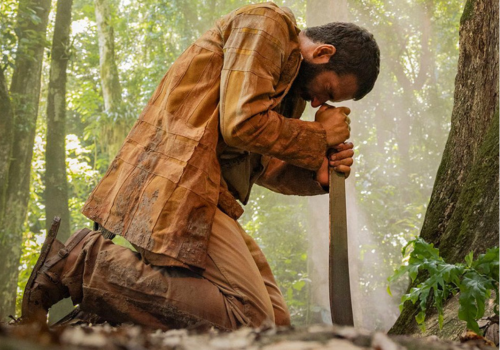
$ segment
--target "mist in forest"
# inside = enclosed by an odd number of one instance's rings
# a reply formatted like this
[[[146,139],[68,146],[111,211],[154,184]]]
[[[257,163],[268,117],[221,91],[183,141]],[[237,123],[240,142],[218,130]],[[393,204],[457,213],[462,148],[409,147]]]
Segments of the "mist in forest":
[[[340,103],[351,108],[351,140],[355,145],[355,162],[350,178],[346,181],[351,285],[356,326],[368,330],[388,330],[397,317],[399,301],[408,281],[391,286],[393,297],[387,293],[387,279],[402,262],[401,248],[419,233],[448,132],[453,100],[454,79],[457,67],[459,18],[463,4],[462,0],[391,1],[359,0],[279,0],[276,4],[289,7],[294,13],[300,28],[336,21],[351,21],[373,32],[381,51],[381,71],[374,90],[361,101]],[[0,311],[12,310],[16,300],[18,315],[20,296],[45,236],[50,217],[61,209],[50,207],[50,203],[68,203],[65,209],[63,235],[93,224],[79,213],[90,192],[104,174],[130,129],[168,68],[181,53],[222,15],[251,2],[240,0],[181,0],[177,1],[73,0],[70,25],[71,33],[61,56],[67,57],[66,110],[65,148],[61,156],[45,157],[52,149],[46,127],[51,120],[49,91],[51,56],[49,47],[42,45],[36,50],[26,50],[40,62],[40,88],[25,105],[38,107],[26,123],[35,137],[23,144],[33,146],[32,161],[25,166],[30,182],[12,193],[24,193],[27,203],[18,200],[11,208],[16,216],[9,216],[14,238],[5,241],[0,257],[10,256],[8,262],[0,261],[5,270],[0,279],[11,298],[4,298]],[[328,294],[328,195],[309,197],[283,196],[255,186],[240,223],[259,244],[267,257],[289,307],[293,324],[331,323]],[[1,5],[0,47],[3,53],[0,83],[9,86],[17,79],[14,71],[17,43],[14,32],[18,1],[4,0]],[[48,200],[53,193],[49,168],[57,174],[63,173],[58,166],[65,169],[67,184],[66,199]],[[46,23],[36,20],[37,27],[31,30],[51,42],[57,27],[54,2]],[[313,120],[315,111],[308,107],[303,119]],[[63,159],[62,165],[47,165],[52,159]],[[35,39],[30,37],[23,42],[26,46]],[[100,76],[102,69],[110,73],[105,77]],[[18,158],[29,159],[29,154]]]
[[[419,234],[448,131],[452,108],[453,82],[456,72],[458,33],[454,32],[449,38],[448,47],[439,47],[436,39],[452,28],[458,28],[458,21],[455,15],[455,23],[444,23],[438,11],[451,11],[453,7],[459,13],[460,2],[392,3],[372,4],[368,1],[332,1],[310,6],[307,11],[308,24],[318,25],[328,21],[351,21],[370,30],[377,40],[381,51],[381,71],[373,92],[359,102],[338,103],[351,108],[351,140],[355,145],[355,162],[351,176],[346,183],[351,288],[355,326],[368,330],[389,330],[399,315],[399,305],[402,294],[406,291],[408,280],[404,279],[390,286],[392,296],[387,291],[387,279],[404,260],[400,250],[406,243]],[[308,273],[311,285],[310,303],[317,313],[310,321],[331,323],[328,290],[328,200],[327,195],[308,199],[309,221]],[[324,11],[329,9],[331,16],[326,19]],[[313,119],[314,111],[309,110],[309,118]]]

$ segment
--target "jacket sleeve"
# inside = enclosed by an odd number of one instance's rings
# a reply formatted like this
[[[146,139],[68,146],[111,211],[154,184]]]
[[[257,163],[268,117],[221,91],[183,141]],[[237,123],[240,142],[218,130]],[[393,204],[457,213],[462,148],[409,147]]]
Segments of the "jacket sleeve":
[[[256,183],[275,192],[288,195],[316,195],[328,193],[328,189],[323,187],[314,179],[315,175],[315,171],[306,169],[290,164],[275,158],[271,158],[263,174],[257,179]]]
[[[223,31],[225,39],[224,44],[224,59],[221,77],[220,129],[225,142],[230,146],[265,155],[276,157],[293,165],[316,171],[321,166],[327,147],[325,130],[319,123],[286,118],[272,110],[275,104],[276,88],[289,57],[290,26],[283,17],[272,9],[260,8],[241,13],[232,20]]]

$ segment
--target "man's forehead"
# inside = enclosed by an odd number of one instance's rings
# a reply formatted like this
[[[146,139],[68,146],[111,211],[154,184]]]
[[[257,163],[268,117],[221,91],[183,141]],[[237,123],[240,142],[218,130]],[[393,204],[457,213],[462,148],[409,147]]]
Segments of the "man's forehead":
[[[339,75],[332,71],[327,77],[329,81],[329,87],[332,91],[331,92],[333,95],[335,102],[338,102],[352,99],[355,97],[358,90],[358,85],[356,76],[352,74]]]

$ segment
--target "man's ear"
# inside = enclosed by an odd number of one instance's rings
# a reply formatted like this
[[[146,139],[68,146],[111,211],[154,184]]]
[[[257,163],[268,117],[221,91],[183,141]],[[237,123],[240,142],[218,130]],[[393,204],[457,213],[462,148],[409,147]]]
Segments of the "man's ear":
[[[313,63],[317,64],[321,64],[328,63],[331,57],[336,53],[336,49],[335,46],[328,44],[319,44],[313,51],[312,55]]]

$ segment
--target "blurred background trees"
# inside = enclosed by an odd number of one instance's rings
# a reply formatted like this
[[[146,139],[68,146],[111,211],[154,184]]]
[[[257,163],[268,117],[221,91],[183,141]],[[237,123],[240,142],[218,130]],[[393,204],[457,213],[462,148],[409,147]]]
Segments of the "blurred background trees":
[[[2,314],[11,310],[16,295],[17,269],[21,251],[23,226],[26,218],[30,194],[30,174],[39,108],[40,99],[41,77],[43,58],[46,45],[46,34],[51,4],[50,0],[19,1],[16,15],[10,14],[1,16],[13,25],[2,27],[2,47],[5,43],[7,55],[15,51],[15,57],[4,55],[3,59],[5,67],[3,74],[10,86],[9,93],[12,107],[5,116],[7,128],[3,129],[2,133],[8,134],[9,143],[5,145],[8,158],[1,166],[5,175],[3,196],[0,200],[2,212],[0,216],[0,229],[1,239],[0,264],[3,268],[0,273],[1,289],[0,310]],[[4,7],[11,9],[16,8],[7,1]],[[17,43],[14,35],[14,31],[17,38]]]
[[[0,5],[0,184],[0,312],[2,319],[15,314],[15,298],[20,296],[46,231],[51,197],[66,185],[68,194],[69,232],[92,224],[80,214],[81,206],[104,172],[130,128],[162,77],[177,56],[221,15],[250,2],[241,0],[73,0],[73,5],[69,0],[3,0]],[[386,293],[386,279],[400,262],[400,247],[419,233],[450,124],[458,51],[458,30],[463,0],[334,0],[278,0],[278,5],[289,6],[295,14],[299,27],[321,24],[331,20],[346,19],[365,27],[374,33],[382,52],[381,74],[373,92],[360,102],[352,103],[352,140],[356,147],[355,168],[348,182],[351,249],[356,321],[359,326],[369,329],[388,329],[397,318],[399,297],[390,298]],[[327,201],[277,195],[261,188],[255,188],[241,223],[260,245],[268,258],[292,313],[295,325],[328,320],[327,297],[323,290],[328,261],[325,257],[328,218]],[[61,103],[61,97],[52,100],[54,69],[57,60],[68,65],[65,97],[65,149],[52,143],[51,132],[54,122],[62,123],[62,114],[53,114],[51,104]],[[70,36],[59,40],[58,17],[63,1],[71,8]],[[60,178],[54,184],[48,171],[58,169],[51,161],[62,161],[65,154],[66,184]],[[404,284],[392,288],[395,295],[406,288]],[[64,197],[57,197],[58,204],[66,205]]]

